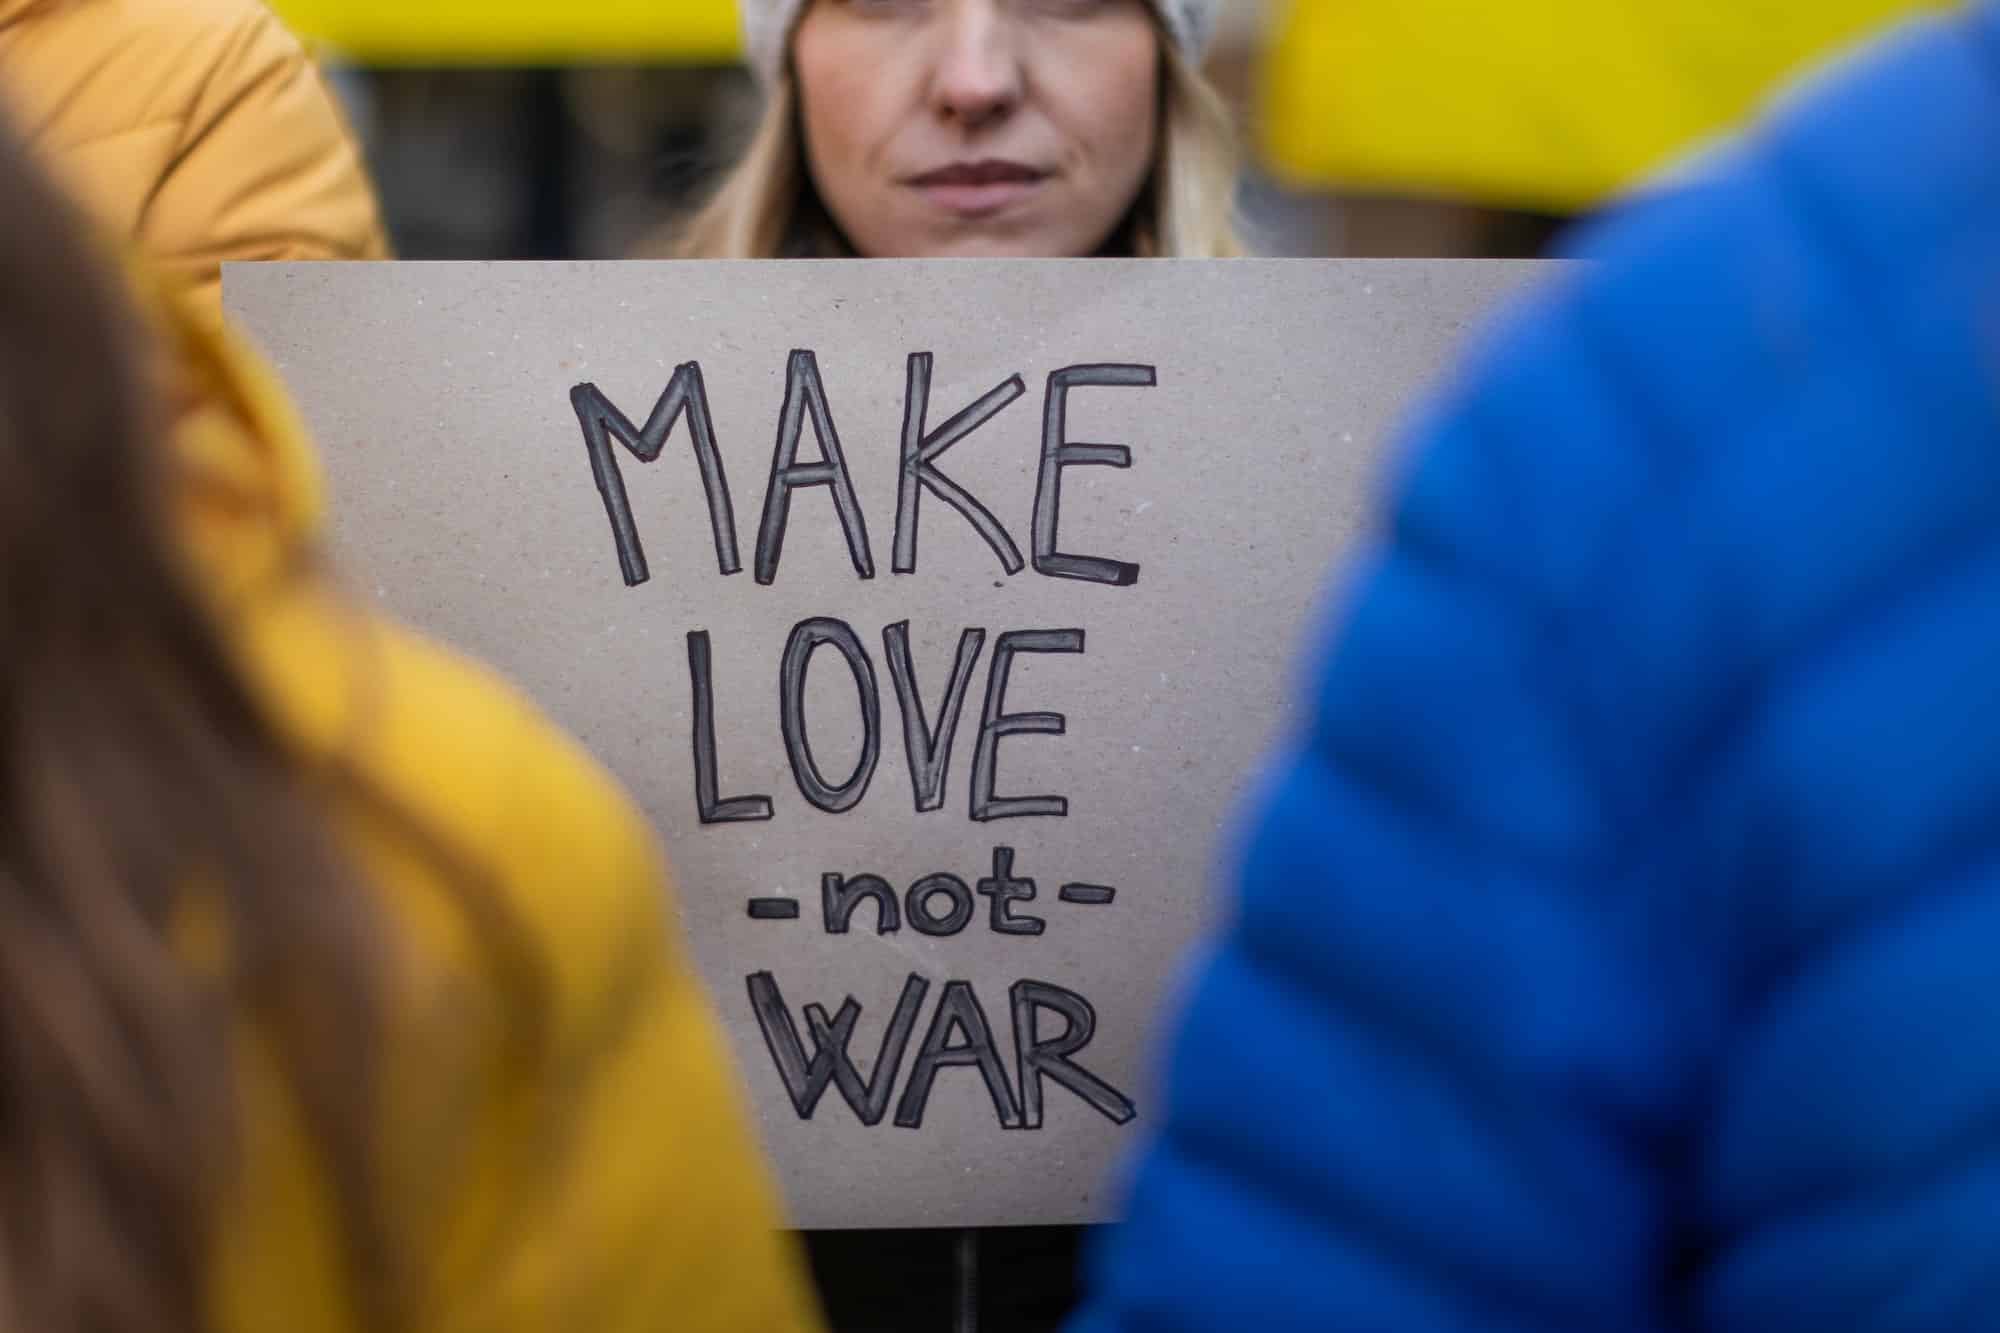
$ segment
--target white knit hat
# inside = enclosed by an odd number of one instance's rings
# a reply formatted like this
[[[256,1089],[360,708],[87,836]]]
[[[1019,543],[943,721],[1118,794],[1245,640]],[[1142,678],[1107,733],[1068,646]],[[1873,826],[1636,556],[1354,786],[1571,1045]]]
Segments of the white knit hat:
[[[785,63],[787,42],[806,0],[738,0],[746,59],[761,84],[769,88]],[[1220,0],[1149,0],[1182,53],[1198,63],[1212,37]]]

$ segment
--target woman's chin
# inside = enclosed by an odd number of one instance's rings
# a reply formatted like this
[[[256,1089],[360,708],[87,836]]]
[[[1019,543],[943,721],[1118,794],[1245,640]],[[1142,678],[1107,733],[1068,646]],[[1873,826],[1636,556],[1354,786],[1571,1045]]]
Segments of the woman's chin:
[[[913,256],[932,258],[971,258],[1000,259],[1072,257],[1077,252],[1067,229],[1033,225],[1025,220],[1010,220],[1010,225],[1002,225],[997,219],[979,222],[963,222],[955,226],[933,230],[906,252]]]

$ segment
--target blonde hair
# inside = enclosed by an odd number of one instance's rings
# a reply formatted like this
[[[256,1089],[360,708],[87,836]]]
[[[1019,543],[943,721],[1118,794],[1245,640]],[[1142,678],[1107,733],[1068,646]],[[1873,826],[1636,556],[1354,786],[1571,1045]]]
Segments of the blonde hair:
[[[1238,154],[1232,120],[1220,96],[1163,30],[1160,130],[1154,166],[1128,220],[1107,244],[1106,253],[1146,257],[1201,258],[1235,257],[1244,253],[1235,218]],[[806,168],[795,86],[788,69],[777,79],[741,158],[708,200],[671,233],[664,243],[642,247],[642,251],[674,258],[712,259],[842,257],[853,253],[822,205]]]

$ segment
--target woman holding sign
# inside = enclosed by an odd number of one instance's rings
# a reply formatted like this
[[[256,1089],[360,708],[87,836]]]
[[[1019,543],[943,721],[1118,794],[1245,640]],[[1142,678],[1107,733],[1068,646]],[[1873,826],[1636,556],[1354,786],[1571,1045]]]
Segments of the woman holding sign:
[[[767,98],[762,120],[740,163],[681,233],[673,251],[686,258],[1228,256],[1241,253],[1233,216],[1237,161],[1228,114],[1197,68],[1219,0],[877,0],[742,0],[746,47]]]
[[[673,934],[665,873],[642,819],[599,768],[498,681],[339,599],[318,564],[319,481],[295,422],[272,385],[203,315],[155,294],[140,311],[82,241],[87,225],[0,132],[0,700],[0,1328],[48,1333],[199,1333],[594,1329],[811,1333],[819,1324],[777,1211],[711,1011]],[[146,371],[177,367],[171,397]]]

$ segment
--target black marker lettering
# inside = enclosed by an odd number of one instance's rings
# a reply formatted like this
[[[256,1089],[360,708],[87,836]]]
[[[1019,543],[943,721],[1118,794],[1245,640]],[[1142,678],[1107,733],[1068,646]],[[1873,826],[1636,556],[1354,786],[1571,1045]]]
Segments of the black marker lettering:
[[[1005,713],[1005,695],[1015,653],[1083,653],[1086,638],[1082,629],[1011,631],[999,636],[990,664],[983,720],[975,755],[970,794],[970,816],[974,821],[1033,816],[1067,816],[1068,804],[1063,796],[999,797],[995,795],[998,743],[1003,737],[1032,734],[1063,735],[1066,731],[1066,717],[1058,712]]]
[[[877,911],[877,934],[897,932],[900,924],[898,902],[894,891],[886,881],[875,875],[846,877],[833,873],[822,874],[822,900],[824,929],[827,934],[848,934],[851,915],[864,899],[875,902]]]
[[[837,1014],[829,1020],[822,1005],[808,1004],[804,1010],[813,1047],[812,1057],[807,1059],[795,1024],[771,972],[757,972],[746,978],[751,1003],[761,1032],[798,1116],[810,1121],[828,1083],[832,1081],[864,1125],[878,1124],[885,1111],[929,983],[914,973],[906,981],[874,1062],[871,1078],[863,1080],[847,1049],[862,1008],[851,995],[845,998]]]
[[[1038,1130],[1043,1124],[1043,1076],[1053,1079],[1116,1124],[1125,1124],[1135,1117],[1136,1107],[1124,1094],[1069,1059],[1088,1044],[1094,1034],[1096,1018],[1093,1008],[1083,996],[1049,983],[1025,979],[1017,982],[1010,991],[1018,1076],[1025,1128]],[[1054,1038],[1044,1039],[1038,1033],[1037,1014],[1046,1008],[1065,1015],[1066,1029]]]
[[[977,499],[935,467],[935,460],[1026,392],[1019,375],[1009,378],[951,417],[933,433],[925,434],[933,356],[928,352],[918,352],[908,358],[896,529],[892,557],[892,572],[906,575],[916,569],[921,489],[928,488],[965,518],[995,553],[1008,576],[1024,568],[1020,552],[998,520]]]
[[[990,1026],[970,983],[959,979],[947,982],[922,1047],[913,1063],[894,1121],[898,1127],[920,1128],[936,1075],[942,1067],[972,1065],[979,1069],[1003,1128],[1021,1128],[1023,1117],[994,1044]],[[965,1033],[965,1044],[950,1044],[954,1028]]]
[[[739,572],[735,518],[698,362],[678,365],[643,427],[638,427],[591,382],[574,386],[569,396],[581,427],[593,474],[614,535],[622,575],[627,586],[635,586],[648,580],[648,567],[611,440],[616,439],[642,462],[650,463],[658,457],[677,420],[685,413],[707,500],[719,570],[725,576]]]
[[[774,582],[784,540],[792,493],[797,487],[829,486],[855,570],[865,580],[874,574],[865,523],[846,466],[813,351],[793,350],[788,358],[786,391],[780,413],[775,446],[755,558],[755,581],[762,586]],[[804,421],[809,412],[823,457],[817,462],[798,463],[797,454]]]
[[[1066,439],[1067,392],[1076,386],[1153,386],[1157,380],[1154,366],[1103,364],[1070,366],[1050,373],[1046,390],[1042,453],[1034,506],[1033,531],[1033,566],[1039,574],[1127,587],[1137,582],[1139,565],[1097,557],[1068,554],[1057,551],[1063,469],[1071,466],[1100,465],[1123,469],[1131,465],[1130,449],[1121,445],[1073,443]]]
[[[769,820],[774,816],[770,796],[757,794],[720,799],[709,637],[707,631],[690,631],[686,640],[692,691],[693,733],[693,759],[699,821],[702,825]]]
[[[1046,927],[1045,919],[1033,916],[1015,916],[1011,909],[1012,902],[1033,900],[1038,894],[1034,879],[1015,876],[1013,872],[1014,848],[999,846],[992,851],[992,876],[978,880],[977,891],[990,899],[989,925],[995,934],[1030,936],[1042,934]]]
[[[856,806],[865,794],[879,758],[880,704],[874,667],[854,630],[842,620],[818,617],[799,622],[792,631],[782,660],[780,679],[781,724],[786,752],[799,790],[814,806],[830,813],[841,813]],[[826,782],[812,755],[804,718],[804,699],[807,670],[814,651],[823,644],[832,644],[845,659],[857,686],[863,729],[862,751],[852,775],[837,787]]]
[[[1058,891],[1058,899],[1065,903],[1081,905],[1110,905],[1117,895],[1115,887],[1083,883],[1065,883]]]
[[[926,721],[909,648],[908,620],[884,627],[884,644],[902,716],[904,745],[916,809],[920,813],[941,808],[945,799],[945,785],[954,738],[968,684],[985,641],[986,630],[972,627],[962,632],[954,665],[939,710],[935,729]]]
[[[949,874],[940,873],[928,876],[916,882],[909,890],[906,899],[906,916],[913,928],[926,935],[940,937],[956,935],[965,929],[974,914],[973,893],[963,880]],[[930,907],[931,898],[940,895],[948,897],[951,903],[950,910],[943,916],[934,915]]]

